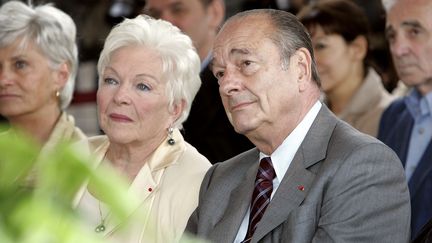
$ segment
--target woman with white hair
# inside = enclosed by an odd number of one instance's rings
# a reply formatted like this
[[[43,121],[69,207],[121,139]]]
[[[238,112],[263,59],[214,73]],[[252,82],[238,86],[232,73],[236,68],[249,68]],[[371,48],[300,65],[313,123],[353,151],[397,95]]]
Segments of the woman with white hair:
[[[2,134],[9,134],[19,131],[29,136],[41,146],[41,152],[47,151],[62,141],[74,142],[86,137],[79,128],[75,126],[74,119],[64,111],[70,103],[72,98],[77,68],[76,26],[70,16],[58,9],[50,5],[44,5],[33,7],[17,1],[11,1],[3,4],[0,9],[0,114],[8,119],[11,129]]]
[[[200,185],[203,178],[210,165],[209,161],[184,140],[179,130],[188,116],[192,102],[201,84],[199,76],[200,68],[200,60],[189,38],[176,27],[163,20],[156,20],[146,16],[139,16],[133,19],[126,19],[112,29],[106,40],[98,62],[99,84],[97,95],[98,116],[100,126],[106,135],[91,137],[84,143],[80,144],[92,154],[97,166],[110,166],[130,183],[129,192],[135,194],[140,202],[131,216],[146,207],[149,211],[149,216],[135,217],[135,222],[123,228],[122,222],[115,222],[110,216],[110,211],[99,197],[91,189],[91,182],[79,197],[78,208],[88,220],[95,231],[117,242],[175,242],[179,240],[189,217],[197,205]]]

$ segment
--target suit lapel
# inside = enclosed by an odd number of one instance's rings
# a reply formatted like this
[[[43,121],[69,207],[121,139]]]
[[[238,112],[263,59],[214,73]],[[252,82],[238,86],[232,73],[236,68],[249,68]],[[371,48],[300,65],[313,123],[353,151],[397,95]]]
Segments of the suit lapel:
[[[328,144],[337,121],[324,104],[318,115],[292,161],[289,168],[266,211],[253,236],[252,242],[257,242],[287,219],[289,214],[295,209],[299,207],[306,197],[315,177],[314,173],[307,169],[325,158]]]
[[[256,150],[253,156],[248,156],[243,160],[248,160],[243,169],[242,170],[247,172],[237,185],[231,192],[229,196],[229,200],[227,208],[223,214],[220,221],[216,224],[213,231],[211,232],[210,239],[218,239],[218,242],[233,242],[236,236],[245,214],[250,206],[250,199],[252,195],[254,188],[255,179],[259,164],[258,161],[259,160],[258,151]],[[221,202],[225,199],[221,198]]]

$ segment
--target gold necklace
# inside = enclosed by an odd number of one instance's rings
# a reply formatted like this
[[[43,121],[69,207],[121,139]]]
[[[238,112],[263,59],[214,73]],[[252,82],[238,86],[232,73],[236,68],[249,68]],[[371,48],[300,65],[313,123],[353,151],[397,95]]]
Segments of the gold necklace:
[[[104,232],[106,230],[105,221],[107,218],[109,214],[108,212],[104,218],[103,216],[101,207],[101,203],[100,200],[95,197],[95,198],[98,202],[98,206],[100,219],[100,223],[95,227],[95,232],[100,233]],[[102,159],[102,163],[106,160],[107,152],[109,151],[106,151]]]
[[[99,200],[98,202],[98,206],[100,218],[100,222],[95,228],[95,232],[100,233],[104,232],[106,229],[105,222],[106,224],[106,219],[108,218],[109,214],[109,212],[108,211],[105,217],[103,217],[102,209],[101,208],[101,204]]]

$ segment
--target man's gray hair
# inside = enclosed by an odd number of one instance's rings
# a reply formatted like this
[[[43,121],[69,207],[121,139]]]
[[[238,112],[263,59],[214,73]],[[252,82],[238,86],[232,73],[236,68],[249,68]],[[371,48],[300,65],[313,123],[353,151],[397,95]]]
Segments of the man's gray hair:
[[[227,23],[235,19],[243,18],[252,15],[260,15],[267,16],[274,29],[270,31],[267,37],[270,38],[279,49],[282,63],[284,68],[288,67],[291,56],[300,48],[306,48],[310,53],[312,62],[311,67],[311,75],[314,82],[320,87],[321,85],[313,50],[311,38],[307,30],[295,16],[285,11],[272,9],[255,9],[238,13],[229,19]]]
[[[382,0],[382,4],[384,8],[384,9],[387,13],[391,8],[397,1],[398,0]]]

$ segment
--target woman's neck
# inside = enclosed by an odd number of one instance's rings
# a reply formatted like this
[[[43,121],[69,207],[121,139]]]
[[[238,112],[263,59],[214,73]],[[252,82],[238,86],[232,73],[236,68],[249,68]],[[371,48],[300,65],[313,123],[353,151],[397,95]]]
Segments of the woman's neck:
[[[18,130],[28,136],[42,146],[47,142],[56,124],[60,117],[61,112],[58,106],[53,106],[51,107],[47,107],[36,112],[31,113],[14,117],[8,118],[12,128]]]
[[[110,164],[116,171],[125,176],[132,182],[141,169],[144,165],[150,158],[154,151],[158,148],[162,141],[153,141],[150,143],[142,143],[122,144],[118,144],[111,142],[106,154],[106,158],[110,163]]]
[[[346,80],[338,87],[325,94],[328,100],[329,106],[333,113],[337,115],[341,113],[345,110],[352,98],[355,94],[362,84],[364,79],[364,71],[362,67],[356,71],[353,71],[352,75]]]

